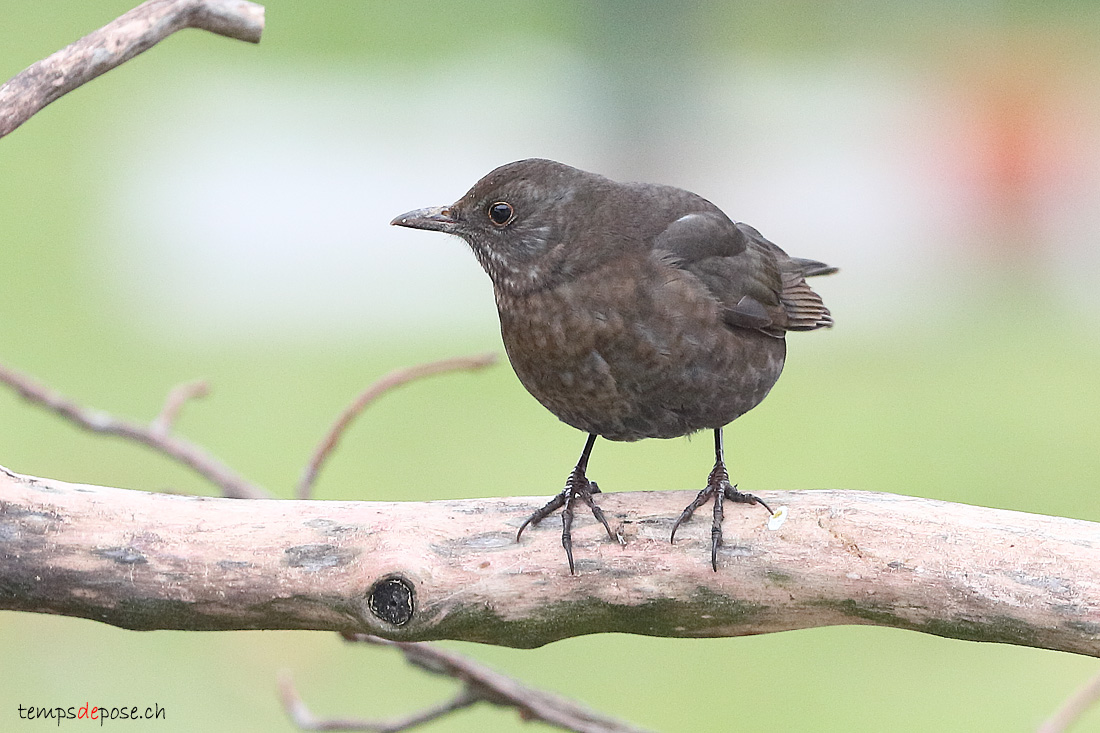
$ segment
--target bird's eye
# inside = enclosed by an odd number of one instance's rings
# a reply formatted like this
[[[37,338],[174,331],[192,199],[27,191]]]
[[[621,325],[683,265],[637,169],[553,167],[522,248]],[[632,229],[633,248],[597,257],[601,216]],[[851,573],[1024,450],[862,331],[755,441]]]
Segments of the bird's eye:
[[[490,204],[487,211],[489,217],[492,222],[499,227],[503,227],[509,224],[515,217],[514,209],[511,204],[502,201]]]

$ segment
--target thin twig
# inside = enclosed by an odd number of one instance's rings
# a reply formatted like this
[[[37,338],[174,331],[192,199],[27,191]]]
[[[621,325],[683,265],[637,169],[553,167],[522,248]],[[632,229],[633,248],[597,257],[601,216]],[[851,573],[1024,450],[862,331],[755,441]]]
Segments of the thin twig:
[[[1037,729],[1037,733],[1062,733],[1067,730],[1092,706],[1100,699],[1100,674],[1099,672],[1074,691],[1050,717]]]
[[[639,729],[621,721],[599,715],[564,697],[525,686],[516,680],[493,670],[471,659],[429,643],[398,642],[367,634],[342,634],[347,641],[394,647],[401,651],[409,663],[431,673],[462,680],[468,691],[478,699],[500,706],[515,708],[524,720],[535,720],[579,733],[644,733],[644,729]]]
[[[24,399],[45,407],[80,427],[92,432],[120,437],[138,442],[162,453],[189,467],[220,488],[224,496],[231,498],[272,498],[270,493],[245,479],[198,445],[159,428],[156,419],[150,426],[119,419],[105,412],[84,407],[16,370],[0,365],[0,381],[9,385]],[[166,409],[171,405],[173,398],[166,400]],[[173,392],[187,389],[178,386]],[[164,411],[159,418],[163,424]],[[190,385],[192,394],[195,386]]]
[[[421,378],[452,371],[483,369],[495,363],[497,356],[492,353],[471,356],[450,358],[396,370],[379,379],[358,396],[340,415],[315,450],[300,479],[297,488],[297,499],[310,499],[313,485],[324,462],[350,424],[367,406],[386,393],[398,387]]]
[[[376,721],[361,719],[320,719],[315,716],[304,703],[295,688],[289,673],[285,672],[279,676],[278,685],[281,701],[289,717],[300,729],[310,731],[363,731],[367,733],[398,733],[473,705],[482,699],[466,686],[451,700],[402,718],[386,721]]]
[[[373,721],[350,719],[318,719],[311,713],[297,694],[288,674],[280,678],[280,694],[287,713],[298,726],[305,730],[354,730],[375,733],[396,733],[482,701],[503,707],[515,708],[524,721],[535,720],[578,733],[644,733],[639,729],[620,721],[600,716],[563,697],[528,687],[511,678],[490,669],[470,659],[429,644],[396,642],[372,635],[348,633],[343,635],[346,641],[393,647],[402,652],[410,664],[432,673],[460,680],[465,684],[462,691],[451,700],[396,721]]]
[[[185,28],[196,28],[238,40],[259,43],[264,25],[264,7],[244,0],[148,0],[110,23],[29,67],[0,87],[0,138],[10,133],[47,105],[69,92],[152,47],[170,35]]]
[[[209,394],[209,386],[205,381],[199,380],[175,386],[168,394],[161,411],[149,426],[152,431],[165,435],[171,431],[182,407],[190,400],[204,397]]]

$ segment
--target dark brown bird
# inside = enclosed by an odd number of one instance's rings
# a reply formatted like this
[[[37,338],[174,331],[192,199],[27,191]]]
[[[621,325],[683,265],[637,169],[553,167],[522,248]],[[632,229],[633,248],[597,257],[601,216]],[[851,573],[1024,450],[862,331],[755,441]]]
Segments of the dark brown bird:
[[[413,210],[394,219],[391,224],[459,235],[468,243],[493,282],[505,348],[515,372],[529,392],[562,421],[589,434],[585,447],[562,492],[528,518],[517,534],[564,506],[562,544],[574,572],[570,531],[576,499],[585,503],[614,539],[605,517],[592,498],[600,489],[586,477],[587,463],[597,435],[615,441],[678,437],[706,429],[715,431],[715,464],[706,486],[675,522],[671,535],[697,508],[714,498],[711,551],[712,566],[716,571],[724,499],[767,507],[761,499],[732,487],[723,459],[722,427],[760,403],[780,376],[785,358],[785,332],[832,326],[831,314],[804,278],[837,271],[818,261],[790,257],[749,225],[734,222],[712,203],[693,193],[669,186],[618,182],[550,160],[530,159],[506,164],[489,173],[452,206]]]

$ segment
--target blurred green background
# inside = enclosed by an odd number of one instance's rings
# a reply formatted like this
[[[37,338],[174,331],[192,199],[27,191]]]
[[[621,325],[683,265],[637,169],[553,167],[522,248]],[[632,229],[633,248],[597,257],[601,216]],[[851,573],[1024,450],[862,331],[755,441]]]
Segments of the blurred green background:
[[[495,165],[528,156],[550,157],[617,178],[672,183],[697,191],[795,254],[841,266],[841,275],[817,283],[839,324],[831,331],[791,336],[787,372],[764,405],[725,431],[731,471],[746,490],[834,488],[878,490],[1099,521],[1100,367],[1100,247],[1100,5],[1078,2],[952,3],[364,2],[271,2],[259,47],[189,30],[53,104],[0,144],[0,360],[93,407],[150,419],[172,384],[208,378],[214,394],[186,408],[178,428],[246,475],[285,497],[330,419],[366,384],[393,368],[447,356],[500,349],[489,283],[461,241],[388,227],[390,217],[414,207],[450,203]],[[527,651],[449,644],[531,684],[563,693],[658,731],[1030,731],[1098,667],[1093,659],[1029,649],[954,641],[889,629],[844,627],[695,642],[604,634]],[[0,612],[0,730],[43,727],[17,719],[16,705],[162,705],[168,717],[147,730],[291,731],[275,698],[275,673],[288,668],[318,715],[393,716],[444,698],[455,686],[410,670],[386,650],[347,648],[329,633],[134,633],[75,619]],[[553,493],[573,464],[584,439],[542,410],[503,364],[485,373],[442,376],[386,396],[355,425],[320,479],[318,498],[401,500]],[[137,446],[85,434],[0,389],[0,464],[24,473],[105,485],[213,493],[196,477]],[[0,79],[9,77],[130,8],[128,0],[5,0],[0,10]],[[605,490],[698,488],[710,463],[708,440],[599,444],[590,469]],[[513,712],[480,707],[426,727],[431,731],[526,730]],[[1100,730],[1095,710],[1074,730]]]

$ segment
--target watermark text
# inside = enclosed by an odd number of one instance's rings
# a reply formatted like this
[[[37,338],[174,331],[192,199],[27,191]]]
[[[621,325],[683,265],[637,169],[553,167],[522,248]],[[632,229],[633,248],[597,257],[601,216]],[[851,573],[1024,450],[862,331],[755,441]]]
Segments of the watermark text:
[[[65,707],[59,706],[44,706],[18,705],[18,717],[23,720],[55,720],[59,727],[63,721],[81,721],[97,723],[102,726],[109,721],[166,720],[166,709],[158,704],[150,706],[101,706],[86,702],[82,705]]]

